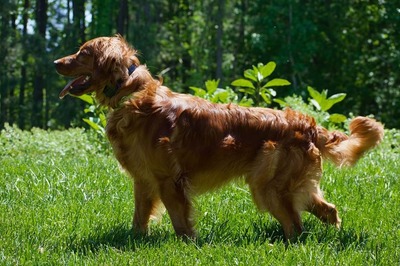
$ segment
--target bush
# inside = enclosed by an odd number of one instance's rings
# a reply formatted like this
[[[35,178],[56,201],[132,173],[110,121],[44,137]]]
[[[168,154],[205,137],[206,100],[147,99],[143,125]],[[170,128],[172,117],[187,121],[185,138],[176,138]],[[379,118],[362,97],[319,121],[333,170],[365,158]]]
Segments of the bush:
[[[295,95],[287,97],[283,99],[276,98],[277,94],[275,88],[283,87],[291,84],[286,79],[276,78],[270,78],[276,67],[276,63],[271,61],[266,64],[259,63],[251,68],[244,71],[243,77],[235,80],[230,84],[236,88],[236,90],[228,86],[225,88],[219,88],[219,80],[209,80],[205,82],[205,88],[195,87],[193,86],[189,88],[194,92],[194,95],[208,100],[214,103],[234,103],[245,107],[256,106],[271,107],[275,103],[279,104],[282,108],[288,107],[310,115],[316,119],[318,123],[328,128],[340,128],[347,118],[341,114],[331,114],[328,112],[333,105],[344,100],[347,94],[339,93],[328,97],[328,90],[324,90],[320,92],[309,86],[307,88],[310,98],[307,103],[300,97]],[[101,145],[107,145],[104,140],[106,121],[106,108],[95,104],[94,97],[87,95],[77,97],[86,102],[88,106],[83,110],[89,116],[83,119],[94,131],[99,136],[98,140]]]

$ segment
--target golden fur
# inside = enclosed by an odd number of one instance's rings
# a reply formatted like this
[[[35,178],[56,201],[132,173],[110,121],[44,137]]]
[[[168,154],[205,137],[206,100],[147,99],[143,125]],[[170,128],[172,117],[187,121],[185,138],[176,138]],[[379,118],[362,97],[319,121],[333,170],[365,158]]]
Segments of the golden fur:
[[[235,178],[243,176],[249,186],[254,202],[260,210],[270,212],[282,225],[286,238],[291,238],[303,230],[300,213],[307,210],[323,221],[339,227],[341,222],[336,207],[323,199],[319,184],[322,173],[322,158],[327,158],[339,166],[355,164],[362,154],[379,143],[383,136],[383,126],[370,118],[357,117],[350,124],[350,137],[338,131],[331,132],[317,125],[312,117],[290,110],[281,111],[264,108],[246,108],[231,104],[215,104],[194,96],[174,93],[151,76],[146,67],[140,64],[135,52],[121,36],[96,38],[85,43],[77,53],[54,61],[57,70],[60,74],[76,78],[61,91],[60,97],[70,94],[78,95],[94,92],[99,103],[110,108],[106,131],[116,157],[121,165],[132,176],[134,184],[135,206],[133,225],[136,230],[146,233],[150,216],[155,215],[160,203],[164,204],[171,218],[174,229],[178,235],[195,236],[192,214],[192,196],[220,187]]]

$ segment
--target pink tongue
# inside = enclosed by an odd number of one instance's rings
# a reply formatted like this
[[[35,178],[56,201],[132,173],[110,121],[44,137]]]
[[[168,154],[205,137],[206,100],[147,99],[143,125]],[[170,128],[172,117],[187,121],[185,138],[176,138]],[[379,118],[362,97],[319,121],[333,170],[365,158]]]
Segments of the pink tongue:
[[[79,85],[81,85],[85,83],[86,76],[81,76],[77,78],[74,78],[76,79],[70,81],[64,88],[60,93],[59,96],[60,99],[64,98],[68,93],[69,95],[69,91],[75,87]]]

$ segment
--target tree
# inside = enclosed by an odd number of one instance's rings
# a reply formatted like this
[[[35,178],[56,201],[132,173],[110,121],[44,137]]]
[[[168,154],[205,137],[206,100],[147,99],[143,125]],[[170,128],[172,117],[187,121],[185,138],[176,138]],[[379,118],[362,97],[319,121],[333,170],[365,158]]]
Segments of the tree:
[[[400,17],[398,13],[398,1],[351,1],[345,2],[325,1],[231,0],[205,1],[129,0],[69,0],[59,1],[37,0],[22,0],[18,1],[4,1],[0,6],[0,37],[2,41],[0,48],[0,89],[0,128],[5,122],[16,123],[23,128],[35,126],[55,128],[81,124],[83,103],[69,100],[58,101],[57,93],[67,81],[53,71],[52,60],[71,53],[87,39],[100,36],[111,36],[119,32],[138,50],[141,61],[148,66],[154,75],[162,74],[164,82],[176,91],[187,92],[190,86],[202,86],[206,80],[220,78],[219,86],[223,88],[253,65],[273,61],[277,63],[277,75],[290,80],[293,86],[278,91],[278,98],[295,93],[307,98],[306,86],[311,86],[321,90],[328,89],[332,94],[344,92],[348,95],[345,101],[334,107],[333,112],[361,114],[373,113],[389,127],[400,127],[400,109],[396,107],[400,101],[400,48],[397,36],[400,31]]]
[[[72,37],[74,41],[75,39],[75,43],[81,44],[86,41],[86,37],[85,33],[86,29],[85,16],[85,0],[72,0],[73,18],[73,32],[74,30]]]
[[[217,46],[216,53],[216,78],[221,80],[223,76],[222,70],[223,52],[223,39],[222,41],[223,35],[223,25],[225,6],[225,1],[223,0],[218,0],[218,5],[216,25],[217,30],[216,35],[216,48]]]
[[[115,19],[115,15],[118,11],[118,5],[115,4],[114,0],[93,0],[92,5],[92,18],[91,33],[92,37],[104,36],[108,36],[116,33],[115,30],[116,26]]]
[[[32,111],[31,117],[32,125],[38,127],[45,127],[44,114],[44,101],[45,79],[46,74],[42,71],[45,69],[46,57],[46,42],[47,14],[47,10],[48,4],[47,0],[37,0],[35,10],[35,18],[38,35],[36,36],[35,43],[35,56],[36,54],[35,63],[35,69],[34,80]]]
[[[18,113],[19,113],[18,118],[18,126],[23,129],[25,126],[25,96],[27,81],[28,77],[27,76],[27,71],[28,53],[29,49],[28,48],[28,40],[29,40],[27,31],[28,17],[30,5],[30,0],[24,0],[23,8],[22,21],[22,35],[21,39],[22,47],[22,62],[20,70],[21,79],[20,80],[19,88]]]
[[[128,24],[129,20],[128,11],[129,10],[128,5],[128,1],[126,0],[120,0],[119,3],[119,7],[117,23],[117,32],[123,36],[127,33],[128,29]]]

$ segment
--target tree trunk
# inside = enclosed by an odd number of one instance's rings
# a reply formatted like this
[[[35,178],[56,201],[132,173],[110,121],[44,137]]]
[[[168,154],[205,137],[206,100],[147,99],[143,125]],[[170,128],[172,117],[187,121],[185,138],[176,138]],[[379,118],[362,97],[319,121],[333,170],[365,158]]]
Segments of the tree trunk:
[[[25,89],[27,81],[27,71],[26,66],[28,59],[27,31],[28,15],[28,11],[30,4],[29,0],[25,0],[24,2],[24,6],[22,18],[23,27],[22,34],[23,49],[22,54],[22,60],[23,64],[21,66],[21,78],[20,83],[19,98],[18,103],[19,109],[18,124],[19,128],[24,129],[25,127],[25,119],[24,119],[26,115],[24,105],[25,107]]]
[[[233,70],[238,73],[241,73],[242,71],[243,66],[239,65],[245,61],[243,54],[245,50],[245,17],[247,13],[247,1],[245,0],[240,0],[239,3],[240,10],[238,15],[238,19],[237,20],[239,21],[237,37],[236,43],[235,60],[233,60]],[[237,70],[241,68],[240,72]]]
[[[0,127],[3,127],[4,123],[8,121],[9,117],[8,112],[8,107],[9,103],[8,94],[9,89],[8,82],[8,72],[7,74],[8,69],[5,65],[0,68]],[[1,12],[1,20],[0,27],[1,25],[0,33],[0,37],[2,40],[6,40],[10,33],[10,16],[11,10],[10,3],[6,2],[2,8]],[[9,50],[8,43],[4,42],[0,47],[0,62],[5,62]]]
[[[17,105],[16,96],[15,98],[17,84],[18,84],[16,72],[17,68],[17,64],[13,59],[13,62],[10,62],[8,69],[9,79],[7,99],[8,97],[8,122],[13,125],[17,118],[18,107]],[[10,33],[9,35],[11,40],[16,41],[17,39],[17,28],[16,23],[17,17],[15,12],[11,12],[10,21],[11,26]]]
[[[291,71],[291,79],[292,85],[295,91],[297,91],[298,86],[298,82],[297,77],[301,77],[296,75],[295,65],[295,60],[293,54],[292,36],[293,32],[292,33],[293,23],[293,7],[291,2],[289,3],[288,14],[288,18],[289,20],[287,40],[288,51],[289,51],[288,57],[290,61]]]
[[[222,80],[223,76],[222,70],[223,54],[223,47],[222,43],[223,33],[223,22],[224,16],[225,2],[224,0],[220,0],[218,1],[217,22],[216,43],[217,50],[216,51],[216,78]]]
[[[35,71],[34,82],[33,100],[32,111],[32,126],[38,127],[42,127],[46,124],[43,118],[43,113],[44,93],[45,87],[44,83],[45,79],[45,73],[43,69],[46,56],[46,51],[45,40],[47,21],[47,10],[48,4],[47,0],[37,0],[35,10],[35,17],[37,30],[38,34],[37,38],[36,49]]]
[[[128,1],[126,0],[120,0],[119,10],[117,22],[117,32],[123,36],[128,33],[127,29],[128,23]]]
[[[76,38],[77,42],[76,43],[80,44],[84,43],[86,39],[85,32],[86,28],[85,21],[85,0],[74,0],[72,1],[73,7],[73,26],[74,36],[72,37]]]

